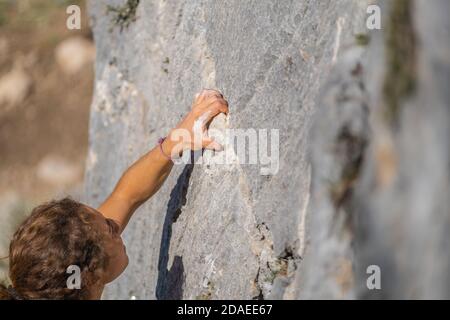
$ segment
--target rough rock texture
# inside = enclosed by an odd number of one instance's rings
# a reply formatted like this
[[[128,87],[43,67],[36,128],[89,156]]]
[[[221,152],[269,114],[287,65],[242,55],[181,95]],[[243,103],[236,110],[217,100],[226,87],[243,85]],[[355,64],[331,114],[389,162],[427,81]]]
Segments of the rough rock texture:
[[[211,126],[219,129],[234,128],[279,129],[279,171],[273,175],[261,175],[261,165],[213,164],[211,154],[203,165],[177,165],[162,189],[136,213],[124,236],[131,262],[125,273],[106,289],[105,298],[171,299],[264,298],[366,298],[449,297],[449,224],[449,90],[449,23],[446,16],[449,3],[444,0],[430,2],[398,0],[382,3],[383,30],[368,34],[365,24],[368,1],[240,1],[111,1],[90,1],[90,9],[97,50],[95,98],[92,104],[86,194],[88,204],[98,205],[112,189],[123,170],[167,133],[188,110],[194,94],[204,87],[220,88],[230,103],[229,119],[219,119]],[[382,290],[368,291],[366,285],[366,267],[374,264],[380,266],[382,274]]]

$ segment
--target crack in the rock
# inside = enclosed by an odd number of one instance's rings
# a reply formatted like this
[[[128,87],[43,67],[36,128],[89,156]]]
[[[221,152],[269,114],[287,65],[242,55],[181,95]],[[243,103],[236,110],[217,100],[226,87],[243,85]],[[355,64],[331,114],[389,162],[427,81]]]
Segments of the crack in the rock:
[[[271,294],[275,279],[281,277],[288,279],[293,278],[294,273],[297,268],[297,262],[299,258],[293,247],[287,246],[282,253],[277,256],[274,255],[273,248],[273,242],[271,238],[270,231],[265,223],[261,223],[256,225],[255,229],[257,230],[259,236],[259,240],[260,252],[256,254],[259,264],[254,280],[255,292],[252,299],[264,300]]]

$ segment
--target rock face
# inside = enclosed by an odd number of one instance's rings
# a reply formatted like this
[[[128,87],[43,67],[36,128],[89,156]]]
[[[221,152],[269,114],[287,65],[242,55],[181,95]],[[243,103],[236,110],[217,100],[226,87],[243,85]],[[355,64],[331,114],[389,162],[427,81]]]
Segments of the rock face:
[[[264,171],[261,150],[256,165],[234,161],[226,165],[215,164],[213,155],[206,155],[202,164],[176,165],[162,189],[136,213],[124,236],[130,258],[130,265],[124,274],[106,289],[105,298],[170,299],[266,298],[281,299],[314,298],[408,298],[449,297],[450,256],[447,249],[449,242],[449,148],[448,143],[450,116],[448,83],[450,70],[448,4],[445,0],[429,2],[396,0],[381,3],[382,30],[368,31],[366,25],[368,1],[145,1],[90,1],[90,9],[97,51],[95,95],[91,110],[90,149],[87,165],[86,202],[95,206],[105,199],[124,170],[168,132],[189,109],[193,96],[205,86],[223,91],[230,104],[230,117],[213,122],[214,129],[267,129],[271,147],[279,141],[279,160],[270,174]],[[381,269],[381,290],[368,290],[366,269],[373,265]],[[260,143],[263,131],[256,131]]]

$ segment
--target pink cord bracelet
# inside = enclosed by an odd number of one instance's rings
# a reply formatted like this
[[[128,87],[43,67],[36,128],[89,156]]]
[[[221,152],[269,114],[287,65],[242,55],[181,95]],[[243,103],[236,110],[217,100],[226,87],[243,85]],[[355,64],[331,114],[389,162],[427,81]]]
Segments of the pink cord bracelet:
[[[158,143],[160,148],[161,153],[168,159],[172,161],[174,160],[170,157],[170,156],[165,153],[162,147],[162,143],[166,140],[166,137],[161,137],[158,139]]]

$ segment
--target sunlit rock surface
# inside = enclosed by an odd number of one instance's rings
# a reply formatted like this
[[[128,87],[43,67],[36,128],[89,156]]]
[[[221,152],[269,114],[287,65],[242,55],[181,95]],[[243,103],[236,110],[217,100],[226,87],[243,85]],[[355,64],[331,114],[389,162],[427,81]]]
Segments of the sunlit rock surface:
[[[230,117],[212,122],[216,130],[253,128],[270,130],[279,129],[279,161],[274,174],[263,175],[260,155],[256,165],[232,161],[226,165],[215,164],[210,154],[202,165],[177,165],[161,190],[136,213],[124,235],[131,262],[126,272],[106,290],[104,298],[169,299],[248,299],[449,297],[449,193],[449,32],[448,1],[388,1],[382,4],[382,30],[369,31],[366,27],[368,1],[116,1],[90,1],[90,14],[97,49],[95,95],[91,110],[90,149],[87,164],[86,202],[99,205],[112,189],[124,170],[171,129],[189,109],[194,95],[204,87],[221,89],[230,103]],[[381,290],[368,290],[366,269],[370,264],[381,267]],[[232,154],[233,145],[225,145]]]

